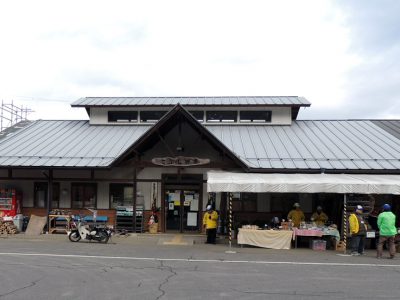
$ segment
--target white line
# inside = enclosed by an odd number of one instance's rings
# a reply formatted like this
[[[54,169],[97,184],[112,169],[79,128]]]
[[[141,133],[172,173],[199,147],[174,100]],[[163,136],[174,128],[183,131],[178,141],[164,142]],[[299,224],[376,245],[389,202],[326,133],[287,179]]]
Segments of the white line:
[[[72,258],[91,258],[123,260],[150,261],[172,261],[193,262],[200,263],[198,262],[213,263],[231,263],[260,264],[293,265],[310,265],[333,266],[350,266],[373,267],[395,267],[400,268],[400,265],[396,264],[385,264],[345,263],[307,262],[276,261],[261,261],[239,260],[210,259],[197,259],[175,258],[162,258],[140,257],[109,256],[87,255],[60,254],[38,253],[15,253],[11,252],[9,253],[0,253],[0,256],[38,256],[49,257]]]

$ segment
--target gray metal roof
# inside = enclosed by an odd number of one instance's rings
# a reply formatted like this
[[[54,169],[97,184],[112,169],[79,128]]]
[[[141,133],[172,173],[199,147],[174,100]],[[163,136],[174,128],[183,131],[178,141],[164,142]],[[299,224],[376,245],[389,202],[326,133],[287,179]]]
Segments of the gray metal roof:
[[[377,126],[371,120],[360,121],[296,121],[290,126],[207,126],[208,129],[232,151],[248,164],[250,168],[275,169],[329,169],[344,170],[348,169],[357,170],[400,170],[400,139],[389,132]],[[394,121],[399,127],[400,121]]]
[[[28,127],[20,130],[19,132],[0,141],[0,166],[44,167],[107,167],[122,153],[146,131],[151,127],[149,126],[90,126],[88,121],[37,121]]]
[[[300,169],[317,170],[321,169],[332,170],[400,170],[400,137],[368,120],[353,121],[295,121],[291,126],[251,125],[206,125],[208,130],[252,169],[282,169],[293,170]],[[0,167],[108,167],[152,126],[136,125],[125,126],[115,125],[89,125],[88,121],[37,121],[0,140]],[[400,121],[391,121],[391,126],[400,127]]]
[[[400,139],[400,122],[396,120],[374,120],[373,123],[386,131]]]
[[[76,107],[110,106],[174,106],[179,103],[185,106],[232,106],[268,105],[303,106],[310,106],[310,102],[305,99],[306,98],[295,96],[247,96],[245,97],[237,96],[231,97],[88,97],[79,99],[71,104],[71,106]]]

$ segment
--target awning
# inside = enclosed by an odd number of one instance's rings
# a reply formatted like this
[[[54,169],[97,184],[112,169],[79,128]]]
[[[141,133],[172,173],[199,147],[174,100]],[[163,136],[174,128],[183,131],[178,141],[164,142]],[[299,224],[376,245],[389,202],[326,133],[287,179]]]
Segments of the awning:
[[[210,171],[208,174],[207,186],[208,192],[247,192],[260,193],[264,192],[279,193],[337,193],[344,194],[348,193],[367,194],[400,194],[400,175],[379,175],[333,174],[287,174],[273,173],[269,174],[224,172]]]

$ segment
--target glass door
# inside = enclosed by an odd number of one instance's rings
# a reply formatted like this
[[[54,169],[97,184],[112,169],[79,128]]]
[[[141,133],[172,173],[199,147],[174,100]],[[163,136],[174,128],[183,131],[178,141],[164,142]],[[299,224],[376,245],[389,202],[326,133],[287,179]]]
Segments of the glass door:
[[[165,201],[166,213],[166,230],[168,231],[191,232],[195,232],[199,230],[199,192],[195,190],[186,190],[166,189]]]
[[[166,230],[169,231],[181,231],[181,218],[182,214],[181,197],[182,192],[183,191],[179,190],[167,189],[169,190],[166,190],[165,200],[166,214]]]
[[[183,221],[182,219],[183,226],[183,230],[186,232],[190,231],[194,232],[199,230],[199,195],[198,191],[192,190],[186,190],[184,191],[183,192]]]

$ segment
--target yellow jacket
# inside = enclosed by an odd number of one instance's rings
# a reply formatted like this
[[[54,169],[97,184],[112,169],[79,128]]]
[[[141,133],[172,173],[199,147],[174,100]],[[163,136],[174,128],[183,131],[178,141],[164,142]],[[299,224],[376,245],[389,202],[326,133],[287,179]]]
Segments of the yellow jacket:
[[[287,217],[288,219],[292,220],[293,226],[298,228],[300,227],[300,223],[305,220],[305,218],[304,213],[300,210],[296,210],[294,209],[290,211]]]
[[[357,234],[359,231],[359,223],[356,214],[352,213],[349,217],[349,224],[350,234]]]
[[[207,227],[205,228],[208,229],[212,229],[217,228],[218,214],[216,211],[211,211],[213,212],[206,212],[203,217],[203,226]]]
[[[328,216],[323,212],[322,211],[319,215],[316,211],[311,217],[311,220],[316,223],[317,226],[323,226],[328,220]]]

